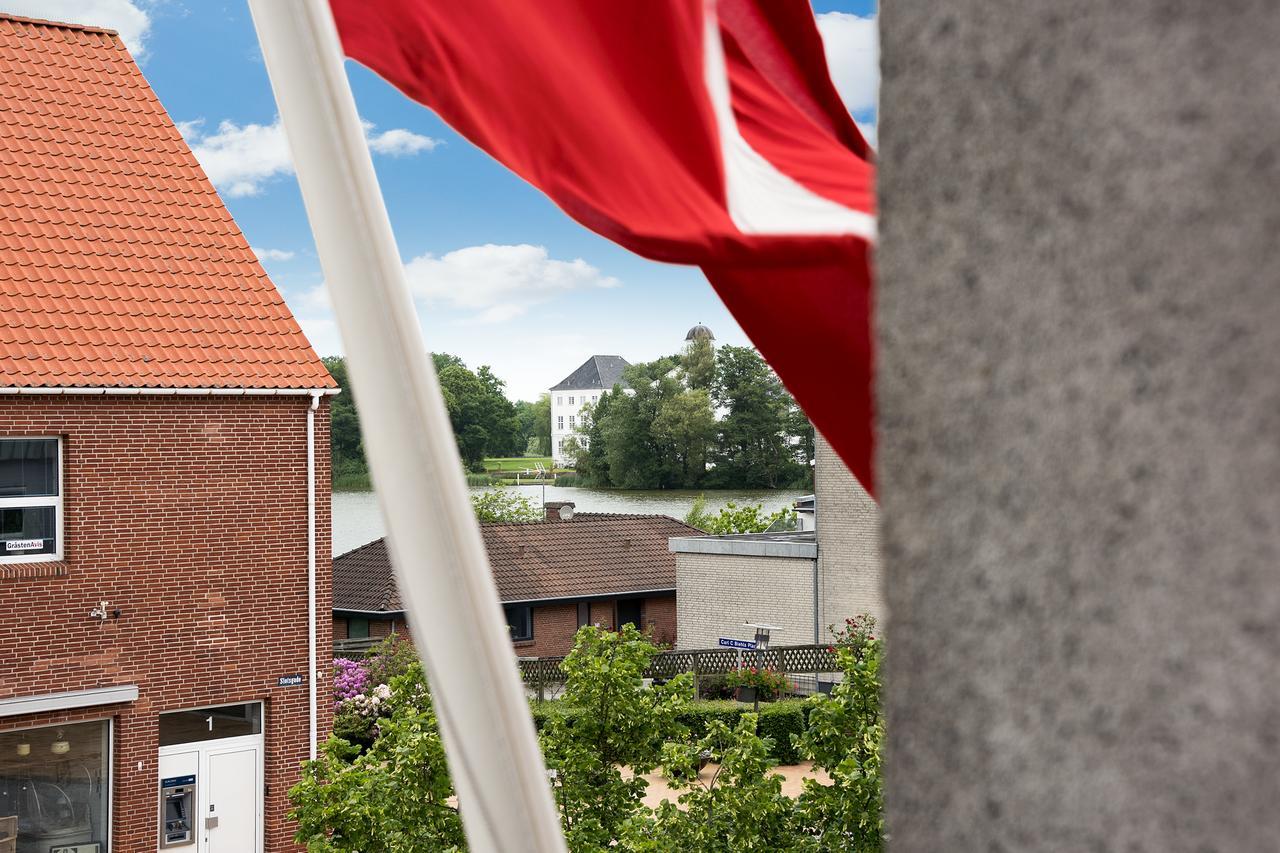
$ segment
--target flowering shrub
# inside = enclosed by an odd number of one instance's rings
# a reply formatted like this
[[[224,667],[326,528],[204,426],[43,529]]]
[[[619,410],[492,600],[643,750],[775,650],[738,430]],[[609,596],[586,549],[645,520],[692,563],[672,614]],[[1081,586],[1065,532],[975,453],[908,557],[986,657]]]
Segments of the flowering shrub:
[[[334,691],[335,709],[339,708],[344,701],[364,692],[370,680],[368,671],[364,662],[347,658],[335,658],[333,662],[334,670]]]
[[[725,680],[726,685],[735,688],[741,687],[756,688],[760,699],[767,700],[774,698],[790,689],[790,685],[786,678],[775,670],[771,668],[745,667],[727,673]]]
[[[830,625],[829,629],[833,635],[833,646],[829,647],[829,651],[847,650],[852,652],[855,659],[860,660],[864,657],[866,650],[871,642],[875,641],[876,621],[874,616],[865,613],[846,619],[842,626]]]

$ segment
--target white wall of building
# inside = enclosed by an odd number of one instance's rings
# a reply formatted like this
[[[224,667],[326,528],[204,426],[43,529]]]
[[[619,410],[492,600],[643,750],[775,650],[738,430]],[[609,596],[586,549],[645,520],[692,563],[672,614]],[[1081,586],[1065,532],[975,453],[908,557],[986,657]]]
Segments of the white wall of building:
[[[581,425],[582,412],[585,407],[597,402],[603,391],[598,389],[558,390],[550,390],[551,406],[551,439],[553,462],[559,468],[568,461],[561,448],[565,439],[575,435],[584,446],[586,442],[585,436],[578,436],[575,428]]]

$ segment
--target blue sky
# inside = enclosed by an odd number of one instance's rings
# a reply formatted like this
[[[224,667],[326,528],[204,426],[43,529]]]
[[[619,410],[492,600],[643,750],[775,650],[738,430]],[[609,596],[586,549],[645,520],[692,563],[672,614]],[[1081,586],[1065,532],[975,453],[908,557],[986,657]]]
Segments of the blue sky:
[[[458,354],[470,365],[490,364],[514,398],[532,399],[593,354],[617,354],[637,362],[677,351],[689,326],[700,321],[712,327],[720,343],[749,344],[698,271],[640,259],[578,225],[540,194],[366,69],[349,62],[348,71],[359,110],[366,123],[375,163],[430,349]],[[0,0],[0,10],[108,26],[120,31],[167,110],[181,129],[321,355],[341,353],[341,345],[323,289],[323,280],[248,10],[240,0]],[[834,79],[856,119],[874,139],[877,68],[874,3],[863,0],[815,0]]]

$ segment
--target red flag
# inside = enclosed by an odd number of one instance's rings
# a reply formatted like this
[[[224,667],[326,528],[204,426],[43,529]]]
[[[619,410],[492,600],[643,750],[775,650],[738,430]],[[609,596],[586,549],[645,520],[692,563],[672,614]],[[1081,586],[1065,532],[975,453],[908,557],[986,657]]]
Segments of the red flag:
[[[577,221],[643,256],[662,261],[700,265],[728,308],[818,428],[870,491],[873,485],[869,242],[875,238],[873,156],[831,83],[812,12],[805,0],[665,0],[661,2],[599,2],[595,0],[330,0],[345,52],[432,109],[452,127],[541,190]]]

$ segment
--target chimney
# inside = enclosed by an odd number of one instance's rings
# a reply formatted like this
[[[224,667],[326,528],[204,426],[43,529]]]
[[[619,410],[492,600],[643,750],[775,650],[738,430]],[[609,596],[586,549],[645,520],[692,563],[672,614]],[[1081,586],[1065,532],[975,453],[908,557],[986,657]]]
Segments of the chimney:
[[[569,521],[573,518],[575,504],[572,502],[556,501],[549,501],[544,504],[544,521]]]

